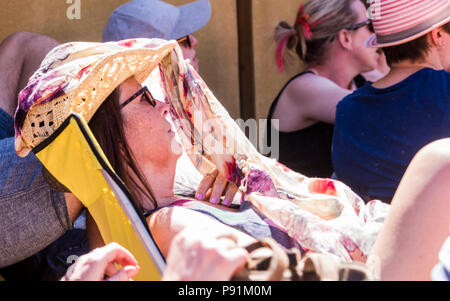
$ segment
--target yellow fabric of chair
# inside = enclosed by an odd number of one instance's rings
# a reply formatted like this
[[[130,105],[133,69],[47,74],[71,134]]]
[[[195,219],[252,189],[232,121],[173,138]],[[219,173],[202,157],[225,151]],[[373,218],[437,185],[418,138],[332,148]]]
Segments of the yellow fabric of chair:
[[[116,242],[131,251],[137,260],[141,269],[135,280],[160,280],[165,266],[164,260],[159,250],[153,240],[144,218],[138,212],[131,201],[131,196],[122,181],[114,172],[104,154],[83,118],[73,113],[53,135],[33,150],[39,159],[47,169],[58,181],[69,189],[86,207],[96,222],[105,243]]]

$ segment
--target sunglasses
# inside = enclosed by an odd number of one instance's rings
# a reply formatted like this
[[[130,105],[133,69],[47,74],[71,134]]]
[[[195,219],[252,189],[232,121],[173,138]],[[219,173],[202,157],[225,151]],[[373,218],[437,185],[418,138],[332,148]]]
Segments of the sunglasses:
[[[177,41],[180,45],[181,46],[185,46],[191,48],[192,48],[192,45],[191,40],[189,35],[188,35],[186,36],[185,36],[179,39],[177,39]]]
[[[365,26],[368,26],[369,31],[373,33],[374,33],[374,29],[373,26],[372,21],[368,19],[368,20],[358,23],[355,24],[348,28],[346,29],[350,30],[355,31]]]
[[[145,86],[143,87],[124,102],[120,105],[120,109],[122,109],[127,105],[133,100],[142,94],[141,101],[145,101],[149,103],[152,107],[155,107],[156,105],[156,101],[153,97],[149,90],[148,90],[147,86]]]

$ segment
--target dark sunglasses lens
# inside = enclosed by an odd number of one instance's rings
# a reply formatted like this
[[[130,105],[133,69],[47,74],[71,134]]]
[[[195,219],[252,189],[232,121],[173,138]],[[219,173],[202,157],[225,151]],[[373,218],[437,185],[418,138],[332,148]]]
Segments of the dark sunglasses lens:
[[[375,32],[374,29],[372,22],[371,21],[368,25],[368,27],[370,31],[370,32],[374,33]]]
[[[150,105],[154,107],[156,106],[156,102],[151,95],[149,91],[146,91],[143,95],[142,97],[145,97],[145,99]]]
[[[182,38],[178,40],[178,41],[181,47],[182,46],[190,48],[192,47],[191,44],[190,37],[188,36],[186,36]]]

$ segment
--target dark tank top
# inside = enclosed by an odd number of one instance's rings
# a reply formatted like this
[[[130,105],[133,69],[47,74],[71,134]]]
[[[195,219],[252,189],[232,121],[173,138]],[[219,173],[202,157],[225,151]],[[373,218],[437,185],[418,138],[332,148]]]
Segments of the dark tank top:
[[[279,132],[279,156],[278,161],[293,170],[309,177],[314,177],[327,178],[331,177],[333,170],[331,155],[331,150],[334,125],[323,122],[318,122],[313,125],[297,131],[287,132]],[[289,80],[281,90],[271,106],[269,111],[266,135],[267,146],[271,149],[271,143],[270,130],[277,131],[272,125],[271,120],[278,101],[281,95],[286,88],[292,81],[301,76],[308,73],[315,74],[310,71],[305,71],[295,76]],[[357,86],[362,85],[365,80],[361,75],[354,79]],[[268,156],[274,155],[269,153]]]

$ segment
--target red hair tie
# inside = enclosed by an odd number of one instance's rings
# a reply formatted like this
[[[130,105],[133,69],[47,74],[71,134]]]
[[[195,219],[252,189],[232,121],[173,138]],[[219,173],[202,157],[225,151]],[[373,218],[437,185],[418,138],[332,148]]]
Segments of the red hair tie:
[[[311,26],[315,25],[310,22],[310,18],[308,14],[304,14],[303,11],[303,3],[300,7],[299,11],[297,16],[296,23],[299,23],[303,25],[304,33],[307,39],[310,39],[312,35],[312,33]]]

